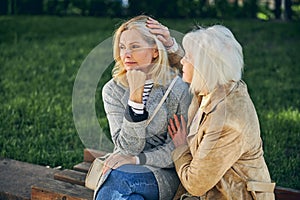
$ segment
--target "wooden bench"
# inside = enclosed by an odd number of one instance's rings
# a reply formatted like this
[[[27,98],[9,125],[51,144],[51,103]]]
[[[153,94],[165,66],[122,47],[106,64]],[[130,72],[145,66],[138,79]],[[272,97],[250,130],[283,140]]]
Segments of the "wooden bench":
[[[53,175],[59,170],[52,169],[41,166],[28,163],[5,158],[0,158],[0,200],[29,200],[31,197],[31,186],[36,183],[40,181],[48,181],[53,179]]]
[[[97,157],[101,156],[106,153],[89,149],[84,149],[84,159],[82,163],[77,164],[71,169],[67,169],[55,172],[53,178],[53,180],[49,181],[44,181],[37,183],[32,186],[31,193],[31,200],[37,200],[41,199],[46,200],[92,200],[93,196],[93,191],[85,187],[85,178],[89,168],[93,160]]]
[[[0,159],[0,199],[3,200],[55,200],[92,200],[93,196],[93,191],[85,187],[85,178],[92,161],[97,157],[104,155],[106,153],[89,149],[85,149],[83,162],[77,164],[71,169],[60,170],[48,168],[41,166],[8,159]],[[276,200],[300,200],[300,191],[298,190],[277,186],[276,185],[275,192]]]
[[[92,193],[90,189],[84,188],[84,182],[86,174],[90,166],[92,161],[97,157],[101,156],[105,154],[105,152],[102,152],[90,149],[85,149],[84,152],[84,158],[83,162],[76,165],[75,165],[73,170],[65,170],[58,172],[54,174],[54,180],[64,182],[70,184],[74,184],[74,188],[70,188],[68,189],[80,191],[81,195],[81,199],[85,199],[92,198]],[[275,192],[276,200],[300,200],[300,191],[288,188],[277,186],[276,185]],[[44,184],[43,187],[38,187],[34,186],[33,189],[33,196],[34,198],[37,191],[37,189],[40,196],[41,190],[46,191],[44,187],[48,185]],[[66,190],[64,193],[59,196],[64,196],[68,198],[66,199],[71,199],[71,197],[75,199],[75,193],[66,194]],[[56,192],[56,194],[60,192],[58,189]]]

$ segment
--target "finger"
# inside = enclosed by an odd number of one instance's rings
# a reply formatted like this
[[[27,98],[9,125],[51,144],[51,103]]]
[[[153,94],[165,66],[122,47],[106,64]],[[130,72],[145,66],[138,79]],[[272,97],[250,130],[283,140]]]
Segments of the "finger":
[[[102,174],[105,174],[110,168],[105,165],[104,165],[102,169]]]
[[[181,124],[183,129],[186,130],[187,124],[186,126],[186,122],[182,114],[181,117]]]
[[[150,24],[160,24],[158,21],[150,17],[147,19],[147,23]]]
[[[173,133],[177,131],[177,130],[172,119],[169,120],[170,123],[169,124],[171,128],[172,132]]]
[[[168,132],[171,138],[173,139],[174,137],[173,132],[169,124],[168,126]]]
[[[170,33],[168,29],[164,28],[163,28],[159,26],[159,28],[154,28],[154,27],[149,30],[152,34],[157,35],[161,35],[167,38],[170,37]]]
[[[119,163],[121,162],[116,162],[112,167],[112,169],[116,169],[123,164]]]
[[[137,85],[137,88],[142,87],[143,87],[146,79],[146,74],[143,72],[139,70],[130,70],[126,72],[126,76],[128,81],[130,85],[133,84]]]
[[[160,35],[157,35],[157,39],[161,41],[163,44],[167,42],[167,40],[165,39],[166,38]]]
[[[177,128],[177,130],[181,128],[181,126],[178,116],[174,114],[174,118],[175,124]]]
[[[104,165],[109,168],[113,168],[114,165],[115,167],[115,165],[120,159],[118,155],[119,154],[114,154],[116,155],[112,155],[106,160]]]
[[[160,23],[153,21],[147,21],[146,26],[150,28],[160,28],[162,25]]]

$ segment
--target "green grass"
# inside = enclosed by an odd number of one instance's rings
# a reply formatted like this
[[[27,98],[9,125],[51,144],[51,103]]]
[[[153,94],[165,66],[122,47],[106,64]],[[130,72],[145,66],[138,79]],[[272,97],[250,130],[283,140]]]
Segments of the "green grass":
[[[0,156],[53,167],[60,166],[64,168],[70,168],[75,164],[82,161],[84,147],[78,135],[74,124],[72,110],[72,95],[74,82],[81,64],[92,49],[102,41],[111,36],[116,26],[120,23],[121,19],[65,17],[31,17],[27,16],[11,17],[1,16],[0,21],[0,135]],[[254,20],[228,20],[224,21],[216,20],[179,20],[161,19],[169,28],[184,33],[188,31],[196,21],[201,25],[222,24],[230,28],[244,47],[245,66],[244,79],[247,83],[249,91],[257,110],[260,119],[262,136],[264,142],[265,158],[270,170],[272,178],[278,185],[300,189],[300,110],[300,65],[299,61],[300,43],[300,22],[265,22]],[[101,79],[98,85],[96,97],[96,106],[99,122],[107,134],[108,129],[101,99],[101,86],[111,77],[108,69],[106,73]]]

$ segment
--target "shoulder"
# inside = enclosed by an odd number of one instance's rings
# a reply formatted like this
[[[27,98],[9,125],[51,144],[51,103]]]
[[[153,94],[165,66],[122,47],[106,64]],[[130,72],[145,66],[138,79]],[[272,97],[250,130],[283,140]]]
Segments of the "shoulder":
[[[175,86],[177,86],[177,88],[182,89],[188,89],[189,87],[187,83],[182,80],[182,77],[178,76],[177,80],[176,81]]]
[[[233,90],[227,97],[230,101],[227,101],[228,104],[232,104],[233,107],[238,109],[238,107],[244,106],[248,107],[250,102],[252,105],[252,101],[249,95],[246,83],[242,81],[240,81],[236,83],[236,87]]]
[[[231,124],[233,120],[234,121],[235,121],[240,125],[250,122],[251,122],[252,126],[257,125],[258,121],[257,120],[257,116],[255,107],[252,101],[248,92],[246,83],[240,81],[235,88],[226,98],[225,105],[227,118],[231,120]]]
[[[184,93],[189,93],[189,86],[186,82],[185,83],[179,75],[172,89],[172,92],[176,94],[181,95]]]
[[[113,79],[109,80],[103,87],[102,92],[103,99],[104,98],[107,96],[114,96],[116,97],[121,95],[121,96],[125,93],[126,89],[126,87],[117,82]]]
[[[175,83],[172,88],[168,99],[169,99],[170,102],[175,102],[179,103],[188,102],[190,101],[190,94],[189,87],[187,83],[183,81],[181,77],[178,77]],[[170,85],[169,83],[168,86]]]

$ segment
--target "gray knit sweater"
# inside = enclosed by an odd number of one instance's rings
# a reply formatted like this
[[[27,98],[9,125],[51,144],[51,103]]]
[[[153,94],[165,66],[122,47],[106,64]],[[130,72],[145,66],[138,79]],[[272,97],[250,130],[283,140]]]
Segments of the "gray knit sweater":
[[[174,148],[174,145],[167,131],[168,121],[174,114],[179,115],[183,115],[187,120],[188,107],[190,103],[190,96],[187,84],[183,82],[181,78],[178,78],[168,97],[148,126],[146,126],[146,120],[138,122],[133,122],[129,120],[127,114],[129,94],[129,89],[118,83],[112,79],[103,87],[102,95],[105,109],[109,123],[110,131],[115,147],[115,151],[119,151],[124,154],[133,155],[138,156],[142,154],[145,159],[143,164],[153,172],[157,180],[159,188],[159,200],[165,200],[172,199],[176,191],[179,184],[179,180],[175,170],[171,156],[171,153]],[[165,87],[161,86],[155,86],[153,87],[146,105],[146,110],[149,114],[150,117],[162,98],[168,86]]]

